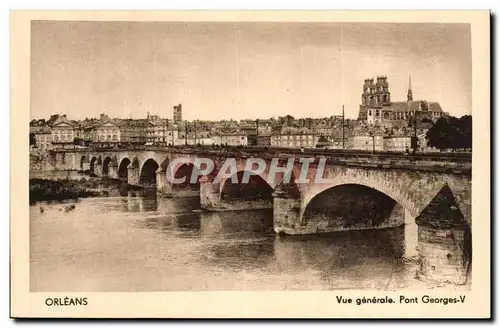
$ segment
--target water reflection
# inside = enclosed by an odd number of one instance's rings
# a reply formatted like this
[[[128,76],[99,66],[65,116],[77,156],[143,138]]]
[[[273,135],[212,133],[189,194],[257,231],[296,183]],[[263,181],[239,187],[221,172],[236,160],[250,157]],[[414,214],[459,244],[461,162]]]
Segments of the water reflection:
[[[315,235],[293,236],[277,236],[274,243],[277,264],[284,268],[293,269],[300,269],[306,267],[314,267],[329,270],[335,267],[341,268],[347,270],[351,267],[363,265],[368,267],[377,263],[391,261],[396,258],[399,258],[404,251],[404,239],[401,239],[402,232],[400,228],[365,231],[353,231]]]
[[[190,235],[198,235],[200,234],[201,224],[199,215],[178,215],[175,219],[175,223],[177,230],[181,231],[182,232],[186,232]]]
[[[158,210],[158,201],[156,193],[153,193],[145,191],[128,191],[126,197],[121,198],[121,202],[123,207],[123,211],[130,212],[150,212]]]
[[[273,223],[272,210],[267,210],[244,211],[211,212],[201,214],[202,233],[206,236],[219,235],[230,235],[231,237],[240,236],[248,236],[249,233],[256,233],[260,232],[265,234],[273,232]]]
[[[199,208],[199,198],[157,198],[156,194],[140,191],[127,191],[126,195],[81,200],[74,211],[67,213],[58,210],[62,205],[48,204],[44,214],[34,207],[30,210],[32,291],[147,291],[170,290],[280,290],[284,289],[307,290],[358,288],[386,289],[396,286],[403,288],[414,283],[413,265],[402,260],[405,242],[404,228],[298,236],[278,236],[274,234],[272,210],[223,212],[192,212]]]
[[[208,266],[216,266],[232,270],[245,270],[262,268],[272,261],[274,257],[274,252],[273,243],[274,237],[272,222],[272,211],[266,210],[259,210],[255,211],[221,212],[205,213],[201,214],[201,232],[205,242],[204,251],[200,256],[200,260]]]
[[[275,264],[280,271],[297,273],[312,270],[325,285],[334,286],[338,288],[374,288],[381,289],[387,284],[393,272],[400,271],[403,264],[401,257],[404,251],[404,231],[400,228],[365,231],[354,231],[317,235],[295,236],[277,236],[274,243]]]
[[[200,262],[210,267],[217,267],[239,271],[242,270],[260,270],[271,264],[274,260],[273,238],[265,238],[255,239],[247,238],[249,239],[225,240],[214,241],[205,246],[203,253],[199,254]]]

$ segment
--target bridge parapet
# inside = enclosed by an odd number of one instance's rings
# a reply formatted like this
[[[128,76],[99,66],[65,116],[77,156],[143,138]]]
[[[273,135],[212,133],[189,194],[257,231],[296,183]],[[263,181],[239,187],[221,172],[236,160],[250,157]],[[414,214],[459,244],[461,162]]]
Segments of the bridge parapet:
[[[206,147],[192,148],[164,147],[166,148],[145,147],[137,149],[58,149],[50,151],[54,154],[72,153],[76,156],[90,153],[97,154],[103,153],[112,154],[135,153],[139,154],[152,153],[164,158],[168,156],[183,157],[200,157],[213,158],[219,161],[226,158],[261,158],[265,160],[276,158],[286,159],[293,158],[298,162],[300,158],[325,158],[328,165],[360,166],[381,169],[391,169],[416,170],[457,174],[471,174],[472,158],[470,153],[421,153],[414,155],[407,155],[399,153],[373,153],[361,151],[357,152],[351,151],[334,151],[306,150],[302,151],[293,149],[269,149],[265,150],[254,148],[218,148],[214,149]]]

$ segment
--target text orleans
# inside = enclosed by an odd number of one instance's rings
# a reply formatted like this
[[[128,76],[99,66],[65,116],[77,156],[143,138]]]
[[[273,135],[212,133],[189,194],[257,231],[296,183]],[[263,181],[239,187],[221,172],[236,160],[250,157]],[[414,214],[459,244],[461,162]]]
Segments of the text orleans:
[[[44,303],[48,306],[85,306],[88,304],[87,299],[86,297],[75,298],[65,297],[63,298],[46,298]]]

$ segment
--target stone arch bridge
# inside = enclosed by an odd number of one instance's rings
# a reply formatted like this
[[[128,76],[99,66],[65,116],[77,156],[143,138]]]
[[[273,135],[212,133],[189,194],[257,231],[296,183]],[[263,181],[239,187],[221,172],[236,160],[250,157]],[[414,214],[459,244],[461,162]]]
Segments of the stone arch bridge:
[[[299,234],[393,227],[412,221],[418,224],[418,247],[421,259],[420,270],[422,276],[457,282],[465,279],[471,261],[470,240],[472,222],[471,217],[471,156],[420,155],[415,157],[398,154],[342,153],[309,154],[282,150],[274,153],[269,151],[186,149],[165,149],[123,150],[62,150],[52,152],[51,166],[55,170],[89,170],[96,174],[126,181],[131,185],[154,187],[162,194],[172,193],[172,186],[166,177],[169,164],[176,159],[192,159],[191,164],[183,164],[194,170],[204,169],[193,164],[195,158],[210,158],[215,164],[215,171],[196,180],[199,189],[201,209],[214,211],[227,209],[231,210],[256,206],[273,207],[274,229],[277,233]],[[265,170],[249,179],[251,187],[243,186],[238,180],[247,169],[247,158],[262,158],[266,163]],[[227,177],[219,181],[215,177],[228,158],[233,158],[236,164],[237,183]],[[357,204],[351,204],[351,211],[333,204],[358,197]],[[367,216],[366,220],[360,222],[347,220],[349,214],[357,211],[359,206],[360,216]],[[280,172],[270,179],[270,169],[273,158],[277,158]],[[300,158],[311,158],[311,162],[304,174]],[[329,207],[335,218],[320,212],[323,207]],[[232,202],[231,194],[239,196],[239,203]],[[245,194],[254,195],[250,202],[245,199]],[[318,172],[323,180],[319,182],[314,180]],[[293,165],[286,167],[290,157],[294,159]],[[173,169],[173,175],[184,165],[179,165]],[[325,165],[321,170],[321,160]],[[291,181],[286,179],[288,173]]]

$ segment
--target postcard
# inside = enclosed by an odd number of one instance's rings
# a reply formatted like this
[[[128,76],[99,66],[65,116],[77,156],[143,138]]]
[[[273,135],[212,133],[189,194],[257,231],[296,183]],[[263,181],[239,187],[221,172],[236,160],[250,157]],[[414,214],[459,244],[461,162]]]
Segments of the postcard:
[[[11,318],[490,318],[490,13],[484,11],[12,11],[11,20]]]

